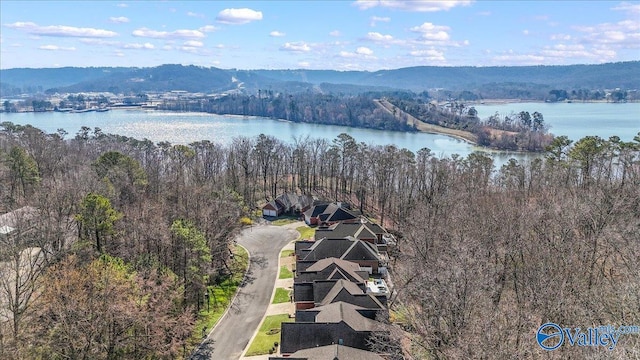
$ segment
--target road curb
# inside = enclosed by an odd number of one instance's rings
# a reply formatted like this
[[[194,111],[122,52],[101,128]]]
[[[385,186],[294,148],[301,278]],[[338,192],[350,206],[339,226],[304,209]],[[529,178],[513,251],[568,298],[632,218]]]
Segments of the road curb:
[[[223,313],[216,323],[207,334],[207,336],[201,342],[196,349],[194,349],[189,357],[194,354],[198,352],[202,346],[209,338],[214,331],[222,321],[228,313],[236,299],[241,290],[241,286],[240,285],[239,285],[234,295]],[[239,246],[245,250],[247,254],[247,267],[245,270],[241,283],[241,285],[244,284],[251,264],[251,255],[247,248],[237,242],[235,245]]]
[[[272,294],[270,299],[269,304],[265,310],[265,312],[259,324],[256,328],[252,336],[247,345],[241,354],[240,359],[246,358],[246,354],[258,333],[260,328],[264,322],[267,313],[269,308],[272,304],[273,300],[275,296],[277,286],[277,282],[279,279],[279,275],[281,264],[281,259],[282,259],[281,255],[284,250],[291,242],[289,242],[282,247],[279,252],[278,257],[278,261],[277,274],[273,286]],[[290,229],[298,233],[298,237],[294,240],[292,242],[298,241],[301,237],[301,233],[295,229]]]
[[[242,245],[238,243],[237,245],[244,249],[247,253],[247,267],[243,276],[242,280],[229,304],[229,305],[225,311],[212,328],[210,332],[207,335],[207,339],[211,333],[216,329],[231,308],[240,291],[241,291],[241,287],[245,282],[249,269],[251,265],[251,255],[247,248]]]

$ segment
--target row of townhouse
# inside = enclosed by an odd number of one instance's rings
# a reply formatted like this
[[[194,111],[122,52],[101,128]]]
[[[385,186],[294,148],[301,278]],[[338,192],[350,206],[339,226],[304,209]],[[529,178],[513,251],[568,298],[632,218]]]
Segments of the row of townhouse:
[[[392,238],[384,229],[344,207],[336,203],[313,206],[305,212],[305,221],[316,217],[318,226],[313,240],[298,241],[295,245],[296,267],[293,290],[293,300],[295,304],[295,322],[281,324],[280,356],[270,356],[270,360],[287,359],[291,360],[384,359],[378,354],[371,352],[369,340],[376,333],[385,333],[380,320],[389,318],[387,303],[389,291],[385,281],[387,274],[387,246],[392,243]],[[337,217],[344,219],[338,222]]]

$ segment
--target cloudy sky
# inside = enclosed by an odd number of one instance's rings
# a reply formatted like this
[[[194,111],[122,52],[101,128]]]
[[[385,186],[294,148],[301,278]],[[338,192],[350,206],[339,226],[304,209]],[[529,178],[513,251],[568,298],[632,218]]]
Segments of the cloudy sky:
[[[23,1],[1,0],[0,5],[0,68],[80,66],[154,66],[167,63],[245,69],[298,69],[376,70],[425,65],[461,66],[586,64],[636,60],[640,60],[640,1],[634,1],[431,1],[369,0],[347,1],[119,1]]]

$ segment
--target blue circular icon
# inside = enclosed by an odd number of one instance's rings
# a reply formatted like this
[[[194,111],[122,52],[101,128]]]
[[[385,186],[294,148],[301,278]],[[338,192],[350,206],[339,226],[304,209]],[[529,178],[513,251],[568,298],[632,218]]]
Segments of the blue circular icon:
[[[564,335],[561,327],[554,323],[545,323],[538,328],[536,339],[541,348],[548,351],[551,351],[556,349],[562,345],[564,340]]]

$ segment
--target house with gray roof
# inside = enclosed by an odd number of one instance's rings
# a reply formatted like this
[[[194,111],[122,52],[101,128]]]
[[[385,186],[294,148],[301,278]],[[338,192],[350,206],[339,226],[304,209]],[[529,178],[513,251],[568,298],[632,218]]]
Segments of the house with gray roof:
[[[294,289],[293,299],[297,310],[304,310],[341,301],[360,306],[364,308],[382,310],[386,308],[387,298],[385,294],[381,294],[367,293],[366,283],[357,284],[346,280],[343,279],[339,280],[320,280],[307,283],[294,283]]]
[[[342,302],[336,302],[313,310],[303,319],[312,321],[298,321],[291,323],[282,323],[281,334],[281,345],[280,350],[283,355],[290,354],[302,349],[338,344],[364,350],[369,350],[367,341],[373,332],[383,331],[382,323],[364,315],[369,315],[362,307]]]
[[[364,270],[366,270],[371,274],[375,274],[380,273],[381,268],[384,268],[382,273],[386,272],[386,258],[379,253],[375,245],[352,237],[338,239],[332,239],[324,238],[317,241],[300,241],[295,243],[296,265],[296,271],[301,272],[305,270],[316,262],[320,260],[332,257],[356,263]]]
[[[330,225],[321,225],[316,228],[315,236],[315,240],[319,240],[323,238],[338,239],[348,237],[352,237],[356,239],[374,243],[376,243],[378,238],[377,234],[370,230],[366,224],[362,222],[358,222],[354,223],[337,223]]]
[[[315,240],[319,240],[323,238],[336,239],[349,237],[375,244],[379,252],[386,252],[388,244],[395,244],[395,241],[392,235],[387,232],[383,227],[364,218],[363,218],[358,222],[340,222],[329,225],[325,224],[319,225],[315,233]]]
[[[297,271],[294,279],[294,283],[303,283],[312,282],[318,280],[335,280],[344,279],[356,283],[364,283],[368,278],[368,271],[364,270],[356,263],[338,258],[331,257],[325,259],[319,260],[314,263],[303,271]]]
[[[332,224],[340,222],[359,222],[359,216],[354,212],[336,203],[332,203],[328,204],[320,204],[312,207],[304,212],[304,220],[307,225]]]
[[[299,214],[309,209],[313,204],[313,198],[309,195],[298,195],[294,193],[283,193],[263,206],[262,210],[263,216],[270,217],[274,217],[279,216],[285,213],[294,214]]]
[[[333,345],[321,346],[307,349],[299,350],[286,357],[269,357],[269,360],[348,360],[384,360],[384,358],[377,354],[369,351],[363,350],[342,345],[335,344]]]

